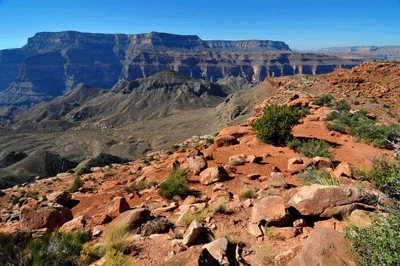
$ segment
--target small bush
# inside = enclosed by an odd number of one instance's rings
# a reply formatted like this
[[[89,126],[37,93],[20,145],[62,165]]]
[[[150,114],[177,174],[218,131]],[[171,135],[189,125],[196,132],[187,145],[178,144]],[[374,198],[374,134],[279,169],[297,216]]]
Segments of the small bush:
[[[281,144],[286,142],[292,139],[291,130],[294,125],[298,124],[300,119],[302,115],[299,108],[285,105],[279,106],[274,104],[266,106],[263,111],[264,112],[263,116],[252,123],[252,127],[257,130],[257,138],[261,141],[266,143]]]
[[[218,227],[211,238],[211,242],[212,241],[216,240],[222,237],[224,237],[231,243],[236,244],[240,242],[240,239],[239,232],[232,230],[233,229],[229,226],[227,225],[223,225]]]
[[[306,185],[317,184],[334,186],[339,185],[338,181],[332,177],[330,173],[324,169],[325,170],[319,170],[311,168],[307,168],[307,169],[297,175],[297,178],[303,181]]]
[[[82,248],[78,262],[78,265],[89,265],[98,260],[101,259],[102,255],[102,249],[98,246],[96,246],[92,244],[85,243]]]
[[[302,154],[307,157],[313,158],[318,156],[331,159],[332,157],[332,153],[330,150],[330,145],[326,142],[323,140],[314,139],[310,139],[306,142],[297,140],[295,140],[288,142],[288,146],[289,148],[297,150]]]
[[[71,169],[67,171],[67,173],[72,174],[74,174],[76,172],[72,169]]]
[[[247,200],[245,199],[255,198],[255,192],[253,188],[248,186],[244,186],[246,187],[241,188],[238,192],[239,199],[242,201]]]
[[[115,250],[122,253],[126,251],[128,247],[129,243],[127,239],[129,228],[128,224],[121,223],[105,230],[102,236],[103,243],[106,250]]]
[[[0,190],[0,197],[2,197],[6,195],[6,193],[4,191]]]
[[[350,111],[350,106],[347,101],[347,100],[343,99],[345,100],[342,100],[338,102],[336,102],[335,107],[336,110],[340,112],[346,112]]]
[[[80,178],[78,175],[74,180],[74,181],[71,187],[66,190],[67,192],[72,193],[73,193],[78,191],[80,187],[82,187],[84,183]]]
[[[173,149],[173,150],[181,148],[180,147],[180,145],[176,144],[174,146],[173,144],[171,148]]]
[[[86,173],[91,173],[91,167],[89,166],[88,166],[81,168],[78,172],[77,174],[79,175],[88,174]]]
[[[319,98],[313,101],[313,104],[321,106],[331,106],[331,102],[335,99],[334,98],[332,95],[328,94],[324,94],[324,95],[319,96]]]
[[[83,245],[91,239],[90,233],[81,231],[75,232],[63,232],[56,229],[51,235],[47,235],[42,239],[37,238],[30,241],[27,246],[26,250],[31,256],[33,260],[32,265],[42,265],[46,266],[61,265],[76,265],[80,255]]]
[[[179,168],[175,170],[172,170],[169,176],[165,181],[160,184],[159,194],[163,197],[168,198],[166,199],[171,199],[176,195],[183,197],[189,194],[190,190],[187,184],[186,178],[188,173],[188,169],[181,169]]]
[[[135,264],[132,260],[121,252],[114,249],[109,249],[111,250],[107,250],[105,254],[105,261],[104,266],[134,266]]]
[[[212,138],[206,138],[206,140],[205,140],[208,145],[210,145],[214,143],[214,139]]]
[[[173,153],[173,152],[169,150],[165,153],[168,155],[174,154]]]
[[[279,234],[275,228],[273,227],[268,227],[267,223],[264,227],[264,233],[268,240],[274,240],[278,239],[279,235]]]

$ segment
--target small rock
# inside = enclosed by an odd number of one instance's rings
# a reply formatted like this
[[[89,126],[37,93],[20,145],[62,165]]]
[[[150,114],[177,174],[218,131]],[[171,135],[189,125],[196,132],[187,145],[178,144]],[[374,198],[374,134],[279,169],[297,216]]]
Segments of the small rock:
[[[221,264],[219,265],[224,265],[228,266],[229,264],[228,258],[226,256],[229,242],[228,241],[225,237],[222,237],[212,242],[202,246],[203,249],[207,249],[210,254]]]
[[[299,219],[293,222],[293,227],[303,227],[307,226],[307,224],[306,220],[302,219]]]
[[[246,155],[242,154],[236,154],[238,155],[234,155],[230,157],[229,158],[229,164],[232,165],[240,165],[244,164],[247,160],[247,159]]]
[[[217,137],[214,142],[215,146],[218,147],[229,146],[239,144],[239,143],[235,137],[228,135],[229,136],[225,136]]]
[[[104,231],[105,230],[105,226],[101,225],[98,225],[94,227],[93,230],[92,236],[94,237],[98,237],[101,236],[101,235]]]
[[[123,197],[115,197],[112,201],[106,205],[106,215],[111,216],[109,217],[114,218],[118,216],[122,213],[130,209],[130,207],[125,198]]]
[[[265,188],[266,189],[271,188],[269,187],[278,188],[285,188],[288,186],[285,180],[284,175],[280,172],[271,172],[270,176],[266,183]]]
[[[250,180],[256,180],[261,176],[258,174],[249,174],[248,176],[247,174],[247,179]]]
[[[213,183],[227,180],[229,176],[225,169],[221,166],[217,166],[217,167],[208,168],[200,173],[200,183],[204,185],[209,185]]]
[[[255,163],[258,164],[262,162],[263,158],[258,156],[253,155],[249,155],[247,158],[247,162],[251,163]]]

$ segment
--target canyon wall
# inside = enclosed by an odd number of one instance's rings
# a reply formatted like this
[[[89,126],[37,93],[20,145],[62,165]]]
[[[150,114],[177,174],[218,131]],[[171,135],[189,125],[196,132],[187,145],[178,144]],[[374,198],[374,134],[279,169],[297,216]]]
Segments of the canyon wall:
[[[284,42],[263,40],[225,41],[204,41],[197,36],[191,35],[178,35],[154,32],[142,34],[129,35],[125,34],[103,34],[72,32],[42,32],[28,39],[28,44],[19,49],[0,51],[0,107],[12,105],[28,107],[42,101],[48,101],[69,91],[80,83],[85,83],[95,87],[110,89],[120,80],[130,81],[138,78],[146,78],[164,70],[170,69],[181,72],[190,77],[214,81],[231,76],[236,77],[242,77],[253,82],[260,82],[266,77],[274,77],[301,73],[306,74],[315,74],[328,73],[339,67],[350,68],[369,60],[362,56],[350,56],[342,57],[333,55],[293,52]]]

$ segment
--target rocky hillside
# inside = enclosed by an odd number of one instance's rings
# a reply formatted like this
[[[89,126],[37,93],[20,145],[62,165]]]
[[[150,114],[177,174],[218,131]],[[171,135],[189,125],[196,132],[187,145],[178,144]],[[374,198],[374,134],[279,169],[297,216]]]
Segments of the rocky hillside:
[[[0,51],[0,107],[9,105],[30,106],[42,101],[48,101],[71,90],[81,82],[97,88],[111,89],[118,81],[132,81],[138,78],[146,78],[164,70],[172,69],[193,78],[215,81],[232,76],[244,78],[252,82],[262,81],[266,77],[299,74],[319,74],[331,72],[338,67],[350,68],[371,59],[357,55],[344,57],[332,55],[292,52],[284,42],[258,40],[236,41],[203,41],[197,36],[187,35],[178,35],[154,32],[145,34],[128,35],[124,34],[102,34],[71,32],[38,33],[28,40],[28,44],[20,49],[6,50]]]
[[[366,55],[379,58],[382,60],[400,60],[400,46],[354,46],[352,47],[334,47],[318,50],[318,52],[331,53],[342,53]]]
[[[81,265],[102,265],[115,262],[118,258],[139,265],[274,265],[278,266],[313,265],[358,265],[342,230],[351,224],[367,227],[371,222],[370,214],[374,211],[384,212],[386,207],[391,204],[388,196],[378,190],[367,180],[363,180],[351,169],[368,168],[372,166],[372,161],[383,154],[392,161],[392,151],[378,148],[360,141],[344,132],[328,130],[325,125],[332,108],[313,104],[318,95],[310,93],[316,80],[303,76],[269,80],[280,87],[275,94],[254,109],[255,115],[246,123],[220,130],[217,136],[196,136],[169,149],[147,154],[146,158],[123,164],[114,164],[103,167],[93,167],[77,173],[63,173],[56,176],[4,190],[0,200],[1,205],[0,226],[2,232],[15,233],[23,240],[52,232],[57,226],[68,232],[84,230],[92,236],[92,248],[85,249],[91,260],[81,255]],[[291,130],[295,138],[305,140],[315,139],[325,141],[332,156],[313,156],[284,145],[277,146],[260,142],[249,123],[260,117],[260,111],[267,103],[285,103],[289,105],[309,108],[309,113]],[[165,186],[173,168],[178,169],[175,175],[186,180],[177,190],[173,190],[174,183]],[[338,91],[336,84],[328,87],[319,87],[319,94]],[[305,174],[319,171],[328,179],[323,183],[322,176],[313,180]],[[325,82],[332,84],[329,78],[338,75],[338,71],[330,76],[320,77],[318,87]],[[349,71],[338,84],[348,84],[353,72]],[[378,64],[362,65],[357,69],[373,69]],[[118,256],[107,253],[114,246]],[[338,94],[334,100],[339,101],[345,97]],[[396,67],[388,64],[377,68]]]

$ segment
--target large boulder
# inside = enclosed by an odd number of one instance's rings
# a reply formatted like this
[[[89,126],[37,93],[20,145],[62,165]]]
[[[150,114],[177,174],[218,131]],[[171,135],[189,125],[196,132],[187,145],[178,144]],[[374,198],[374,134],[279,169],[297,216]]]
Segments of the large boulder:
[[[221,166],[215,166],[217,167],[212,167],[205,170],[200,173],[200,183],[204,185],[209,185],[213,183],[227,180],[229,178],[228,174],[225,169]]]
[[[122,213],[130,209],[130,207],[125,198],[123,197],[115,197],[113,200],[106,205],[106,215],[107,215],[112,218],[114,218],[118,216]]]
[[[283,199],[279,196],[269,196],[262,199],[253,206],[252,210],[252,214],[250,222],[257,225],[272,224],[285,224],[287,219],[286,214],[285,208],[283,203]]]
[[[314,185],[296,188],[289,190],[284,197],[286,207],[294,207],[302,216],[318,216],[327,218],[342,214],[349,211],[358,208],[369,207],[361,203],[368,198],[360,189],[354,187],[334,186],[325,186],[317,184],[312,184]]]
[[[317,229],[311,233],[299,254],[287,265],[290,266],[308,266],[313,265],[336,266],[357,266],[355,258],[350,252],[350,246],[344,237],[343,233],[329,229]]]
[[[196,156],[192,157],[187,158],[187,162],[188,168],[196,174],[198,174],[202,171],[207,168],[207,162],[204,158],[203,156]]]
[[[229,265],[229,261],[227,257],[228,243],[229,245],[228,239],[224,237],[222,237],[212,242],[202,246],[203,249],[207,249],[210,254],[221,264],[219,265],[224,265],[228,266]]]
[[[229,136],[225,136],[217,137],[214,142],[216,147],[220,147],[227,146],[235,145],[239,143],[235,137],[228,135]]]
[[[65,223],[73,219],[72,212],[67,208],[61,205],[54,203],[48,203],[37,206],[37,208],[27,205],[21,206],[20,212],[21,230],[25,231],[29,231],[37,229],[47,228],[48,233],[52,231],[57,227],[61,227]]]
[[[110,223],[107,227],[107,228],[111,228],[114,226],[118,225],[123,224],[127,225],[130,230],[140,227],[141,225],[149,220],[150,220],[150,211],[146,208],[137,208],[135,209],[126,211],[121,214]]]

